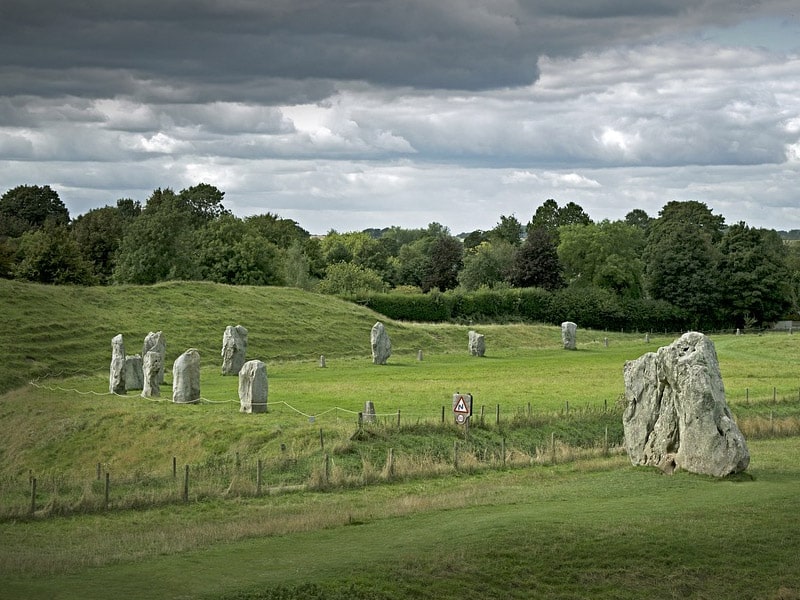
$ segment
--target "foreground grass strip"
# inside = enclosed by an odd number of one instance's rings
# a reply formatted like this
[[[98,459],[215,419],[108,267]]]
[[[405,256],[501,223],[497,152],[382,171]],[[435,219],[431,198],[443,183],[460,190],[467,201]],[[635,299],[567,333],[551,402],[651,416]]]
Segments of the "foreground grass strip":
[[[332,598],[526,598],[530,597],[659,598],[797,598],[800,590],[800,440],[792,438],[752,443],[754,461],[748,477],[719,481],[682,473],[668,478],[650,470],[633,469],[617,458],[551,468],[539,468],[354,490],[333,494],[309,494],[236,503],[198,503],[186,508],[0,525],[3,542],[1,588],[9,598],[225,598],[252,599],[319,597]],[[258,531],[270,518],[248,531],[248,522],[261,511],[270,511],[274,522],[288,522],[293,514],[297,530],[306,518],[306,531],[267,534]],[[39,555],[52,553],[50,564]]]

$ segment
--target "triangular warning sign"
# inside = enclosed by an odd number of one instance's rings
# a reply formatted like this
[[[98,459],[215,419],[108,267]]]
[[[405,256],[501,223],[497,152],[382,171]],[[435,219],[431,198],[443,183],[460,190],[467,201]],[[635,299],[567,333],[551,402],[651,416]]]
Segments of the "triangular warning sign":
[[[463,397],[459,397],[458,401],[456,405],[453,410],[457,413],[469,414],[469,408],[467,407]]]

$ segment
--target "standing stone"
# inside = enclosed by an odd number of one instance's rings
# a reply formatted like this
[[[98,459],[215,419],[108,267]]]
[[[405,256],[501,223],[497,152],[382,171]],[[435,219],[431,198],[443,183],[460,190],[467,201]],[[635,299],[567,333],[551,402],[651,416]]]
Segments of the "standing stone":
[[[576,337],[577,325],[573,322],[563,322],[561,326],[561,332],[563,347],[567,350],[576,350]]]
[[[679,468],[692,472],[720,477],[744,471],[749,465],[750,456],[744,437],[735,422],[726,402],[724,388],[714,345],[708,337],[699,332],[688,332],[670,345],[648,353],[635,360],[626,362],[624,369],[626,407],[623,416],[626,449],[633,465],[657,466],[667,473]]]
[[[365,408],[363,414],[363,422],[368,423],[376,423],[376,413],[373,401],[365,401]]]
[[[139,390],[143,389],[143,367],[142,356],[138,355],[125,356],[125,384],[126,390]]]
[[[143,384],[141,396],[147,398],[156,397],[160,397],[160,387],[158,381],[159,373],[163,372],[163,361],[160,353],[156,351],[152,350],[147,352],[142,360],[143,372]]]
[[[144,340],[141,356],[144,357],[151,350],[159,353],[161,360],[158,375],[158,385],[162,385],[164,382],[164,376],[166,361],[166,344],[165,337],[161,331],[156,332],[149,332]]]
[[[483,357],[485,353],[485,336],[474,331],[470,330],[468,334],[468,348],[471,355],[474,356]]]
[[[238,390],[240,401],[240,412],[249,413],[267,413],[268,385],[267,373],[265,363],[259,360],[251,360],[244,363],[240,369],[238,374],[239,378],[239,386]]]
[[[222,375],[237,375],[244,364],[246,359],[247,340],[248,330],[240,325],[234,326],[227,326],[224,332],[222,349],[221,353],[222,359]]]
[[[199,401],[200,397],[200,353],[195,349],[192,348],[187,350],[174,361],[173,368],[173,403],[195,403]]]
[[[391,355],[391,342],[383,324],[380,322],[376,322],[371,331],[371,343],[373,363],[379,365],[385,365],[388,359]]]
[[[125,354],[124,341],[121,333],[112,338],[111,344],[112,348],[112,356],[110,365],[109,380],[109,393],[122,395],[126,394],[125,379]]]

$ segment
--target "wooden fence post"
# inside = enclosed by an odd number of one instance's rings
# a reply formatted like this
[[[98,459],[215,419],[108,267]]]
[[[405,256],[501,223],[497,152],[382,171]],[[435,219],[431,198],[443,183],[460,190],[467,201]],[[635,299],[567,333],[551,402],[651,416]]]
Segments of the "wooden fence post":
[[[189,498],[189,464],[185,465],[184,481],[182,498],[184,502],[188,502]]]
[[[394,453],[393,448],[389,448],[387,455],[387,477],[391,479],[394,475]]]
[[[499,425],[500,423],[500,406],[498,403],[496,406],[496,425]]]
[[[398,409],[397,414],[397,427],[400,428],[401,420],[401,413],[400,409]]]
[[[330,456],[326,453],[324,456],[324,481],[326,485],[329,483],[330,477]]]
[[[453,457],[453,461],[455,470],[458,470],[458,442],[454,440]]]
[[[35,477],[31,477],[30,481],[31,485],[31,493],[30,510],[30,514],[34,514],[36,507],[36,496],[37,480]]]
[[[319,432],[319,436],[320,446],[321,450],[324,450],[324,437],[322,428],[320,428]]]

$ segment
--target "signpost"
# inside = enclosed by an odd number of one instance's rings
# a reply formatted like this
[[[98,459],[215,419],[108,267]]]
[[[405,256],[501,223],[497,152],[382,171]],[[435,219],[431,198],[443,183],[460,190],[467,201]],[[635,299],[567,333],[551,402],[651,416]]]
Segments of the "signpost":
[[[461,425],[466,423],[472,414],[472,401],[473,399],[471,394],[462,394],[457,392],[453,396],[453,411],[456,423]]]

